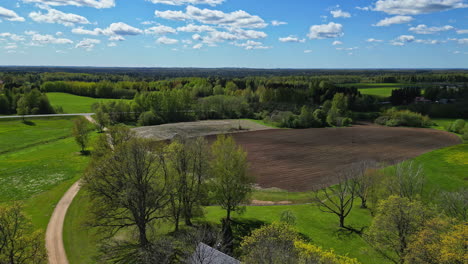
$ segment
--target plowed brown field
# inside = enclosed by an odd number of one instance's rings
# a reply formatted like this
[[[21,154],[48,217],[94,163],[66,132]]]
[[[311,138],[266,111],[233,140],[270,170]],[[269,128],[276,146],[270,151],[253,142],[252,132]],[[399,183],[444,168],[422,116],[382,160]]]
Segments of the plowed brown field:
[[[320,128],[297,130],[270,130],[233,134],[237,143],[243,146],[248,153],[248,159],[250,163],[251,172],[256,178],[257,183],[263,188],[276,187],[292,191],[304,191],[311,190],[324,185],[336,184],[339,172],[345,170],[353,163],[364,160],[374,160],[391,164],[421,155],[432,150],[461,143],[456,135],[441,131],[430,129],[408,128],[393,128],[370,125],[361,125],[348,128]],[[211,135],[210,140],[215,138]]]

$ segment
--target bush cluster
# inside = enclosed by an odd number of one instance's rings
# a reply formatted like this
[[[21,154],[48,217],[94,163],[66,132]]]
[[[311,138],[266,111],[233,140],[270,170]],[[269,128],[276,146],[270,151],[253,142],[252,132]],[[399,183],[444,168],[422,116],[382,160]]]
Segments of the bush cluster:
[[[433,124],[428,116],[424,116],[418,113],[412,112],[408,110],[398,110],[395,108],[391,108],[383,113],[382,115],[375,120],[375,123],[382,125],[393,127],[401,126],[416,127],[427,127]]]

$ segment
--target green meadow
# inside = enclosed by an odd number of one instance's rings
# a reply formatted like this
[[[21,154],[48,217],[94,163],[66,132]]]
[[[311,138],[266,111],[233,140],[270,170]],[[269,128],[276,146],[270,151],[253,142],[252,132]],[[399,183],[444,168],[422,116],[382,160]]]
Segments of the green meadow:
[[[32,146],[64,138],[71,136],[72,118],[36,118],[32,119],[26,119],[26,122],[23,122],[19,119],[0,119],[0,154],[3,153],[25,148],[29,146]]]
[[[395,88],[362,88],[358,89],[361,94],[366,95],[370,95],[385,98],[390,97],[393,90],[397,89],[397,87]]]
[[[27,125],[18,119],[0,121],[0,146],[7,152],[0,153],[0,203],[7,203],[18,200],[24,204],[25,211],[37,229],[45,229],[56,204],[71,185],[80,178],[89,158],[80,154],[79,148],[71,136],[71,129],[73,122],[73,118],[32,118],[27,120]]]
[[[95,103],[102,102],[106,102],[122,100],[124,99],[111,99],[95,98],[80,96],[64,93],[47,93],[50,102],[53,107],[61,106],[65,113],[92,113],[91,106]]]

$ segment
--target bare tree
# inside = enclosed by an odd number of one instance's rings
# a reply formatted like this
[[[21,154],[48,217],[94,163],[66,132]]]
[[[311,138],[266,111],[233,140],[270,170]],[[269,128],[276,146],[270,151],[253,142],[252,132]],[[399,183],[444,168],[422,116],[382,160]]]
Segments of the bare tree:
[[[387,187],[390,195],[397,195],[401,197],[405,197],[412,201],[417,198],[422,196],[424,188],[425,180],[425,176],[422,165],[417,165],[414,161],[400,163],[395,166],[395,171],[393,175],[389,178],[389,182],[387,183]]]
[[[209,176],[209,168],[208,164],[209,148],[206,140],[202,138],[192,139],[181,138],[175,141],[166,148],[168,161],[171,177],[174,181],[174,190],[171,197],[171,212],[173,216],[175,224],[175,229],[178,230],[179,224],[179,220],[183,215],[186,226],[191,226],[195,208],[200,205],[202,196],[207,190],[204,185]]]
[[[163,210],[168,204],[171,190],[166,163],[162,149],[153,149],[149,141],[135,138],[116,147],[115,150],[93,162],[84,177],[84,187],[90,194],[93,204],[94,225],[102,228],[108,232],[109,237],[114,236],[120,229],[135,227],[138,234],[138,248],[145,249],[151,247],[147,232],[153,221],[167,217]]]
[[[377,182],[377,177],[378,175],[376,169],[380,166],[376,161],[370,160],[366,160],[368,161],[363,161],[352,165],[351,170],[354,175],[353,181],[355,185],[356,189],[356,194],[361,200],[361,208],[367,208],[367,202],[371,194],[374,190]]]
[[[339,217],[339,226],[342,228],[351,229],[345,226],[345,220],[351,211],[354,201],[356,197],[356,185],[354,181],[350,180],[351,176],[349,172],[342,174],[339,179],[339,183],[335,185],[331,186],[327,188],[323,188],[315,193],[315,197],[313,199],[313,203],[323,212],[335,214]]]
[[[468,188],[463,188],[458,191],[454,192],[442,192],[441,196],[441,200],[440,202],[443,209],[448,216],[460,219],[460,220],[467,221],[468,217]]]

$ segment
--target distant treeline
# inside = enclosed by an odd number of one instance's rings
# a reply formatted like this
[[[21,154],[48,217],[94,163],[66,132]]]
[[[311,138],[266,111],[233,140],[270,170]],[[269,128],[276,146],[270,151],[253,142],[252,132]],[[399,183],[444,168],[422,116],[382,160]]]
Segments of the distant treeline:
[[[10,72],[0,72],[0,101],[4,102],[0,113],[17,113],[19,98],[27,96],[31,91],[36,90],[34,98],[39,98],[27,106],[27,113],[41,113],[54,111],[42,93],[53,92],[61,92],[97,98],[135,99],[129,102],[112,103],[101,108],[120,121],[137,122],[144,124],[154,124],[201,119],[253,117],[272,121],[282,126],[293,127],[315,126],[341,123],[336,120],[352,117],[347,111],[356,112],[378,112],[386,109],[382,101],[387,100],[367,95],[361,95],[356,87],[344,84],[365,82],[370,83],[404,83],[407,87],[395,90],[390,98],[392,105],[399,106],[432,116],[455,117],[467,117],[466,105],[468,75],[467,71],[398,70],[391,71],[353,70],[262,70],[240,69],[178,69],[181,77],[168,77],[175,73],[177,69],[134,69],[112,68],[1,68]],[[341,94],[346,102],[346,115],[335,115],[334,121],[330,122],[323,120],[331,108],[330,104],[337,94]],[[421,87],[424,87],[429,99],[434,101],[441,98],[454,99],[451,106],[442,106],[431,104],[427,106],[414,105],[414,98],[422,95]],[[326,108],[323,114],[317,111],[315,120],[308,125],[297,120],[310,120],[315,110]],[[438,84],[458,83],[457,89],[440,88]],[[190,77],[191,75],[211,73],[209,77]],[[265,73],[277,74],[274,77]],[[286,73],[293,74],[288,76],[282,76]]]
[[[251,77],[278,77],[276,76],[289,77],[293,76],[302,77],[325,77],[336,80],[344,80],[348,83],[368,82],[387,83],[405,82],[405,83],[428,82],[468,82],[468,70],[443,70],[415,69],[407,70],[403,69],[383,70],[374,70],[344,69],[340,70],[326,69],[257,69],[235,68],[218,68],[214,69],[204,68],[105,68],[83,67],[0,67],[0,80],[6,75],[23,76],[30,78],[27,82],[34,82],[39,79],[41,82],[50,81],[84,81],[88,82],[109,81],[154,81],[182,77],[224,78],[229,79]]]

